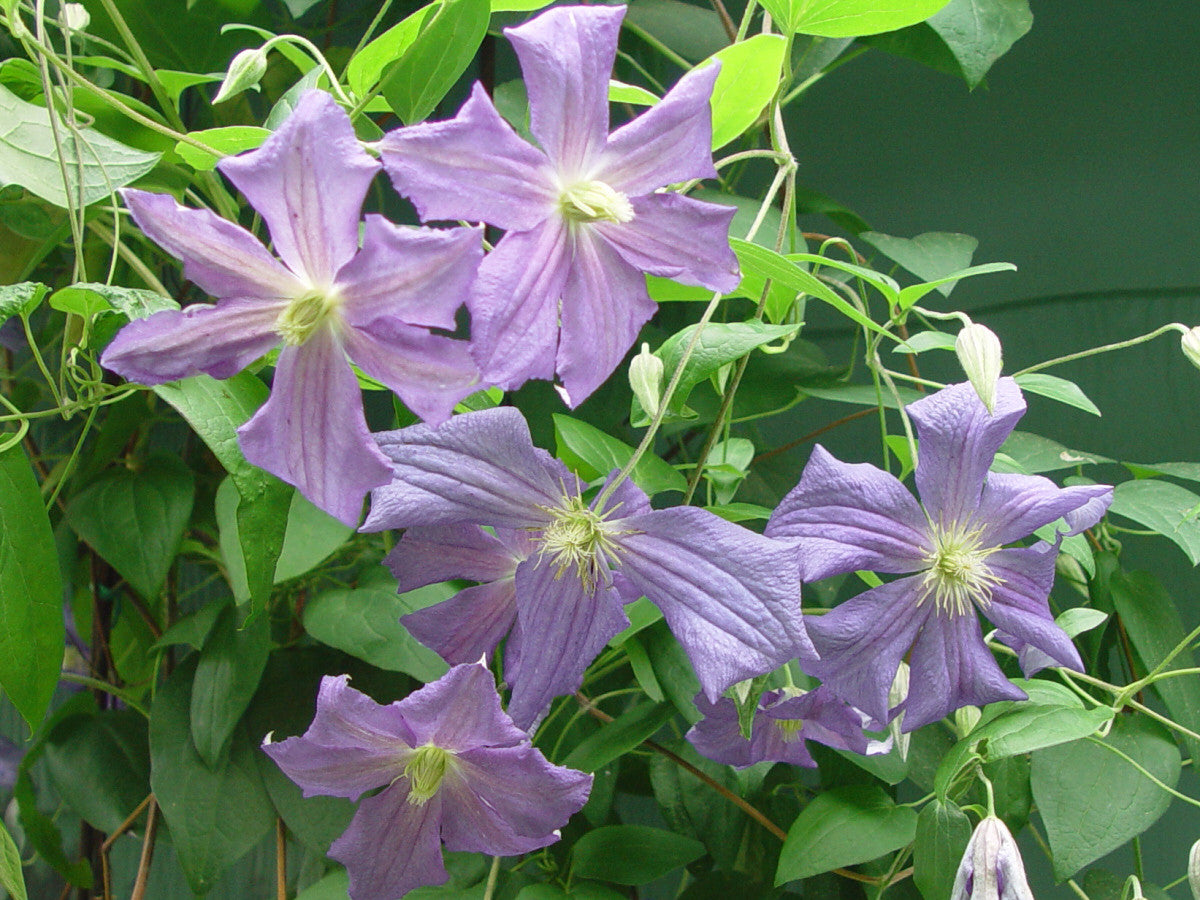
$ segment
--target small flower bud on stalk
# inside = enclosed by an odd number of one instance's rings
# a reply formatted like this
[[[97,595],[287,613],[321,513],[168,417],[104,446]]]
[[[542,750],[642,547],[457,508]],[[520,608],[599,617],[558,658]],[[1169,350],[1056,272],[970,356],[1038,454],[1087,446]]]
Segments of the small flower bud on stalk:
[[[1181,339],[1181,345],[1183,353],[1192,364],[1200,369],[1200,326],[1195,326],[1183,335]]]
[[[72,31],[84,31],[90,23],[90,14],[82,3],[64,3],[60,12],[60,19],[67,30]]]
[[[1200,839],[1192,845],[1189,855],[1187,873],[1187,878],[1194,900],[1200,900]]]
[[[658,411],[662,396],[664,373],[664,362],[649,351],[648,344],[643,343],[640,353],[630,362],[629,379],[632,390],[648,417],[654,417]]]
[[[909,665],[905,662],[901,661],[889,690],[888,701],[889,708],[894,708],[904,702],[908,696],[910,684],[910,672]],[[902,729],[904,713],[900,712],[889,724],[889,731],[902,759],[907,759],[910,743],[911,735]]]
[[[961,365],[980,399],[990,414],[994,412],[997,385],[1003,366],[1002,349],[999,339],[990,329],[977,323],[970,322],[960,332],[955,341],[955,351]]]
[[[213,103],[220,103],[259,84],[267,70],[267,52],[262,48],[241,50],[232,60]]]
[[[1020,852],[1012,835],[1002,821],[994,816],[988,816],[981,821],[972,835],[959,866],[951,894],[951,900],[1034,900],[1027,880]]]

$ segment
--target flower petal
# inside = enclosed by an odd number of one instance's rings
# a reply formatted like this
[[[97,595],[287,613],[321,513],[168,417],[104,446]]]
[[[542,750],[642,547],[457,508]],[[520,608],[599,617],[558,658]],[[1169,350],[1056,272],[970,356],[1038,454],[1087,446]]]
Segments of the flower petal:
[[[337,273],[337,284],[344,301],[341,311],[346,321],[356,327],[364,327],[384,315],[408,324],[453,331],[456,326],[456,313],[464,303],[474,281],[482,253],[482,230],[477,228],[430,229],[397,226],[379,215],[367,215],[362,248],[352,260]]]
[[[172,196],[125,188],[120,193],[140,229],[157,244],[184,263],[183,275],[216,298],[234,297],[274,299],[295,297],[304,291],[304,286],[249,231],[204,209],[191,209],[178,204]]]
[[[443,800],[440,793],[421,805],[408,803],[407,780],[402,780],[375,796],[363,800],[348,829],[330,847],[329,856],[346,866],[350,884],[349,891],[354,900],[396,900],[418,887],[445,883],[449,877],[443,865],[439,832],[443,811]]]
[[[790,548],[695,507],[674,507],[613,521],[620,574],[661,609],[672,631],[689,656],[706,695],[713,701],[731,684],[770,671],[798,656],[809,659],[816,657],[801,615],[799,575]]]
[[[700,201],[680,194],[667,192],[632,198],[634,218],[626,223],[598,222],[592,227],[605,238],[628,264],[641,271],[687,284],[728,292],[736,288],[741,279],[738,261],[729,244],[728,235],[730,224],[736,211],[734,207]]]
[[[990,473],[984,486],[975,520],[984,529],[979,539],[983,546],[1000,546],[1024,538],[1039,528],[1067,515],[1087,522],[1079,530],[1089,527],[1101,518],[1112,500],[1112,487],[1105,485],[1083,485],[1061,488],[1045,477],[1017,474]]]
[[[529,742],[528,735],[514,725],[502,708],[492,673],[481,663],[454,666],[438,680],[426,685],[400,702],[405,719],[420,744],[431,743],[439,747],[456,752],[482,747],[510,747]]]
[[[712,160],[710,96],[721,66],[717,63],[690,71],[653,107],[609,135],[597,178],[616,190],[631,196],[643,195],[668,184],[717,176]]]
[[[550,518],[544,507],[556,506],[562,502],[564,486],[576,483],[565,467],[543,450],[534,447],[524,418],[516,408],[501,407],[457,416],[437,427],[421,425],[374,435],[383,453],[392,463],[392,482],[372,492],[372,508],[362,531],[372,531],[421,525],[438,525],[462,522],[519,529],[546,525]]]
[[[572,7],[553,8],[520,27],[503,30],[517,52],[529,97],[531,130],[563,179],[570,181],[591,177],[590,170],[604,149],[608,130],[608,85],[616,54],[619,30],[626,9],[621,6]]]
[[[497,581],[466,588],[444,601],[401,617],[401,623],[417,640],[437,653],[448,663],[455,665],[476,662],[482,657],[490,657],[499,643],[515,624],[517,607],[512,576]]]
[[[519,565],[516,572],[517,625],[506,650],[505,677],[513,689],[508,711],[516,725],[530,730],[555,697],[571,693],[580,687],[586,668],[611,638],[630,623],[615,589],[601,586],[588,590],[570,570],[562,574],[549,556],[534,556]]]
[[[436,220],[484,221],[506,230],[530,230],[553,213],[557,195],[551,165],[544,154],[521,138],[499,114],[481,84],[475,83],[470,96],[454,119],[390,130],[379,143],[381,160],[397,191],[412,201],[423,221]]]
[[[102,354],[101,364],[129,380],[148,385],[155,385],[204,372],[219,380],[230,377],[279,344],[280,339],[273,326],[284,306],[282,302],[228,299],[215,305],[195,304],[181,311],[167,310],[131,322],[121,329]]]
[[[358,383],[331,328],[320,328],[300,347],[285,347],[278,360],[272,393],[265,404],[238,431],[240,445],[247,460],[291,484],[318,507],[351,527],[358,524],[366,491],[386,483],[392,472],[386,459],[374,444],[366,425]]]
[[[1026,405],[1019,389],[1011,378],[1003,378],[998,381],[994,414],[988,412],[971,384],[966,382],[949,386],[908,406],[907,411],[916,425],[919,438],[918,455],[915,478],[921,499],[926,511],[935,523],[945,524],[966,521],[978,506],[985,478],[996,453],[1025,411]]]
[[[558,345],[557,369],[570,399],[569,405],[575,407],[594,392],[615,369],[633,344],[642,326],[657,310],[657,304],[649,298],[642,273],[626,262],[602,239],[585,226],[574,231],[574,259],[562,293],[562,334]]]
[[[342,337],[346,354],[367,374],[386,385],[400,397],[407,407],[427,422],[437,424],[449,418],[456,403],[474,391],[479,384],[479,376],[467,342],[434,334],[391,318],[377,318],[367,326],[346,328]]]
[[[1039,541],[1031,547],[1004,549],[991,554],[986,565],[1003,581],[992,590],[992,601],[984,614],[1007,635],[1046,654],[1055,664],[1084,672],[1083,662],[1069,636],[1055,623],[1048,604],[1048,596],[1053,584],[1057,546]],[[1043,666],[1032,664],[1022,669],[1028,676]]]
[[[358,247],[358,229],[363,202],[370,184],[381,166],[360,147],[348,116],[327,92],[312,90],[305,92],[293,112],[259,149],[220,161],[218,167],[260,213],[269,230],[275,250],[292,271],[318,287],[332,286],[337,271],[353,257]]]
[[[861,570],[891,573],[909,573],[923,568],[930,542],[926,518],[915,499],[896,477],[868,464],[848,464],[834,458],[822,445],[815,446],[799,483],[776,508],[765,529],[765,535],[778,539],[796,539],[803,579],[811,582],[836,574]]]
[[[744,738],[740,731],[737,707],[731,699],[722,697],[711,703],[702,693],[695,695],[694,701],[703,718],[692,726],[685,737],[702,756],[715,762],[740,768],[744,768],[764,760],[757,752],[751,741]],[[755,726],[752,730],[752,738],[758,730]]]
[[[448,850],[486,853],[496,855],[516,855],[549,845],[560,838],[558,831],[586,802],[592,780],[590,775],[550,764],[540,752],[531,746],[499,749],[484,748],[465,751],[456,759],[457,771],[444,782],[443,799],[445,814],[442,836]]]
[[[517,557],[506,543],[476,525],[455,523],[448,525],[407,529],[400,540],[384,559],[384,563],[398,580],[398,593],[405,593],[420,587],[454,579],[462,579],[479,582],[490,582],[512,577],[518,562],[529,553]],[[531,553],[533,544],[526,539]]]
[[[555,217],[529,231],[507,233],[484,259],[468,304],[472,318],[472,351],[487,382],[511,390],[531,379],[547,379],[553,376],[559,339],[559,305],[573,260],[567,230],[561,218]]]

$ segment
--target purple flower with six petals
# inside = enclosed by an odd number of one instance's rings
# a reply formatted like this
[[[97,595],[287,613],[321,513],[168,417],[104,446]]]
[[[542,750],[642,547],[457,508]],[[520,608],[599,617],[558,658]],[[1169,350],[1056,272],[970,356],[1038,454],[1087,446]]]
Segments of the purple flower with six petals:
[[[378,787],[384,789],[362,801],[346,832],[332,844],[330,856],[347,866],[352,900],[395,900],[418,886],[444,883],[448,876],[441,859],[441,844],[449,850],[514,856],[547,846],[559,838],[558,829],[585,804],[593,777],[549,763],[503,711],[490,672],[482,665],[462,665],[402,700],[383,707],[348,685],[347,675],[322,679],[315,718],[305,734],[263,748],[307,796],[330,795],[353,800]]]
[[[793,539],[805,581],[863,569],[907,576],[866,591],[807,624],[821,659],[805,668],[839,695],[880,722],[888,719],[888,692],[901,659],[911,649],[910,693],[904,707],[904,732],[938,720],[961,706],[1027,697],[1006,678],[983,641],[977,611],[985,615],[1019,646],[1036,648],[1059,665],[1082,670],[1082,663],[1069,637],[1054,622],[1048,603],[1058,543],[1008,548],[1003,547],[1063,517],[1072,535],[1098,522],[1112,500],[1111,486],[1091,485],[1060,488],[1045,477],[987,472],[996,453],[1026,409],[1015,381],[1001,378],[991,415],[968,383],[952,385],[907,407],[920,439],[915,477],[920,505],[895,477],[868,464],[843,464],[817,445],[797,487],[786,496],[769,521],[765,534],[781,539]]]
[[[686,180],[713,177],[709,100],[719,66],[713,64],[687,74],[653,109],[609,135],[608,88],[624,7],[558,7],[519,27],[505,30],[519,57],[529,95],[531,130],[542,148],[529,145],[500,116],[479,84],[455,119],[394,130],[380,142],[381,158],[398,191],[412,200],[424,220],[484,220],[508,232],[481,265],[480,276],[468,304],[472,317],[472,350],[487,381],[513,389],[529,378],[562,377],[572,407],[585,400],[614,370],[657,307],[647,294],[643,272],[728,292],[739,283],[738,265],[726,238],[734,209],[655,189]]]
[[[141,230],[184,263],[184,275],[220,301],[159,313],[126,325],[106,349],[100,362],[133,382],[154,385],[201,373],[226,379],[282,343],[271,397],[238,432],[245,459],[298,487],[314,504],[349,525],[357,524],[366,491],[387,481],[390,467],[369,436],[357,379],[346,357],[398,394],[421,418],[441,422],[479,379],[466,343],[431,333],[430,328],[454,330],[456,313],[472,283],[482,252],[480,231],[466,227],[441,231],[398,227],[379,216],[367,215],[360,249],[359,228],[364,195],[381,166],[359,147],[347,114],[323,91],[305,93],[293,113],[259,149],[218,163],[218,168],[240,189],[267,224],[278,260],[248,231],[205,210],[184,208],[168,195],[126,189],[122,194]]]

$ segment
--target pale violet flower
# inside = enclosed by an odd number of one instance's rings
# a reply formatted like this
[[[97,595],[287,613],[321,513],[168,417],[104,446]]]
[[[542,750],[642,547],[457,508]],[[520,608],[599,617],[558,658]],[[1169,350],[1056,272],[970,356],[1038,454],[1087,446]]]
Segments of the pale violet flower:
[[[994,456],[1026,409],[1022,395],[1012,378],[1002,378],[997,385],[994,413],[989,413],[969,382],[950,386],[907,407],[920,439],[915,477],[920,504],[896,477],[867,464],[845,464],[817,445],[797,487],[785,497],[770,519],[765,534],[794,543],[801,572],[807,582],[859,570],[904,576],[871,589],[807,623],[820,659],[805,668],[840,696],[880,722],[890,718],[889,691],[900,663],[911,650],[909,692],[903,706],[905,732],[939,719],[959,707],[1027,696],[1004,675],[983,640],[978,614],[990,619],[1016,649],[1036,648],[1044,657],[1023,653],[1022,662],[1037,666],[1047,656],[1055,664],[1082,671],[1082,663],[1068,636],[1055,623],[1048,604],[1058,547],[1042,540],[1030,546],[1005,547],[1062,517],[1068,525],[1063,534],[1075,534],[1099,521],[1112,499],[1112,489],[1102,484],[1061,488],[1041,476],[988,473]]]
[[[593,777],[549,763],[503,711],[491,673],[482,665],[455,666],[439,680],[388,706],[378,704],[349,685],[347,676],[323,678],[314,720],[304,735],[262,747],[307,796],[324,795],[355,799],[377,788],[383,789],[362,800],[348,828],[330,847],[330,856],[347,866],[352,900],[396,900],[418,886],[441,884],[448,879],[440,849],[516,856],[558,841],[558,829],[585,804]]]
[[[992,814],[982,820],[973,832],[958,869],[949,900],[1034,900],[1026,875],[1019,849],[1011,833],[1003,821]]]
[[[205,210],[183,208],[171,196],[127,189],[121,193],[140,229],[184,264],[184,275],[220,301],[215,305],[198,304],[129,323],[107,347],[100,362],[130,380],[151,386],[201,373],[226,379],[281,344],[271,397],[237,433],[245,459],[297,487],[314,504],[349,525],[357,524],[366,491],[389,480],[389,465],[369,436],[358,381],[349,361],[393,390],[422,419],[441,422],[479,379],[465,342],[436,334],[430,329],[454,330],[456,313],[469,289],[482,253],[480,230],[461,228],[440,231],[397,227],[379,215],[367,215],[360,248],[359,231],[364,196],[380,167],[359,145],[347,114],[323,91],[305,93],[293,113],[259,149],[217,164],[261,215],[269,231],[277,258],[246,230]]]
[[[734,209],[656,190],[673,183],[713,176],[709,101],[718,67],[714,64],[687,74],[660,102],[638,118],[609,135],[608,85],[625,7],[612,6],[554,7],[522,26],[505,30],[519,57],[529,97],[531,130],[541,147],[526,143],[500,116],[479,84],[455,119],[393,130],[379,143],[382,160],[398,191],[411,199],[424,220],[483,220],[507,232],[484,262],[468,305],[472,316],[472,348],[486,381],[513,389],[528,379],[560,376],[572,406],[584,401],[615,369],[656,307],[646,291],[644,272],[722,291],[732,291],[741,278],[726,235]]]

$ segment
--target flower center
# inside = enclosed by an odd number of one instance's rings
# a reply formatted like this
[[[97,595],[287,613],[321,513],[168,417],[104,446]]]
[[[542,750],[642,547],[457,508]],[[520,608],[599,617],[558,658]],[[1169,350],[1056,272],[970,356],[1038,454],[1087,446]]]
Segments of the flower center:
[[[582,181],[565,188],[560,195],[559,200],[560,208],[567,219],[574,222],[589,222],[606,221],[616,223],[626,223],[632,220],[635,215],[633,208],[627,196],[601,181]]]
[[[342,300],[335,290],[325,290],[314,288],[291,300],[276,320],[274,328],[287,346],[298,346],[304,344],[320,326],[324,324],[340,307]]]
[[[545,509],[553,518],[538,539],[542,552],[550,554],[558,569],[557,578],[572,568],[586,589],[591,590],[597,583],[606,568],[605,554],[612,554],[616,549],[611,532],[602,515],[587,507],[582,497],[565,497],[563,506]]]
[[[773,722],[778,729],[782,738],[785,743],[793,743],[798,740],[801,734],[803,726],[803,719],[780,719]]]
[[[980,543],[981,527],[969,531],[965,525],[954,523],[949,526],[934,526],[932,530],[933,548],[923,559],[930,566],[923,579],[922,590],[918,604],[933,596],[939,614],[964,615],[973,604],[985,610],[990,603],[992,588],[1002,582],[986,564],[987,558],[999,547],[982,547]]]
[[[437,793],[444,778],[453,753],[443,748],[431,744],[427,744],[416,749],[412,756],[405,765],[403,775],[409,779],[410,787],[407,802],[413,805],[422,806]]]

